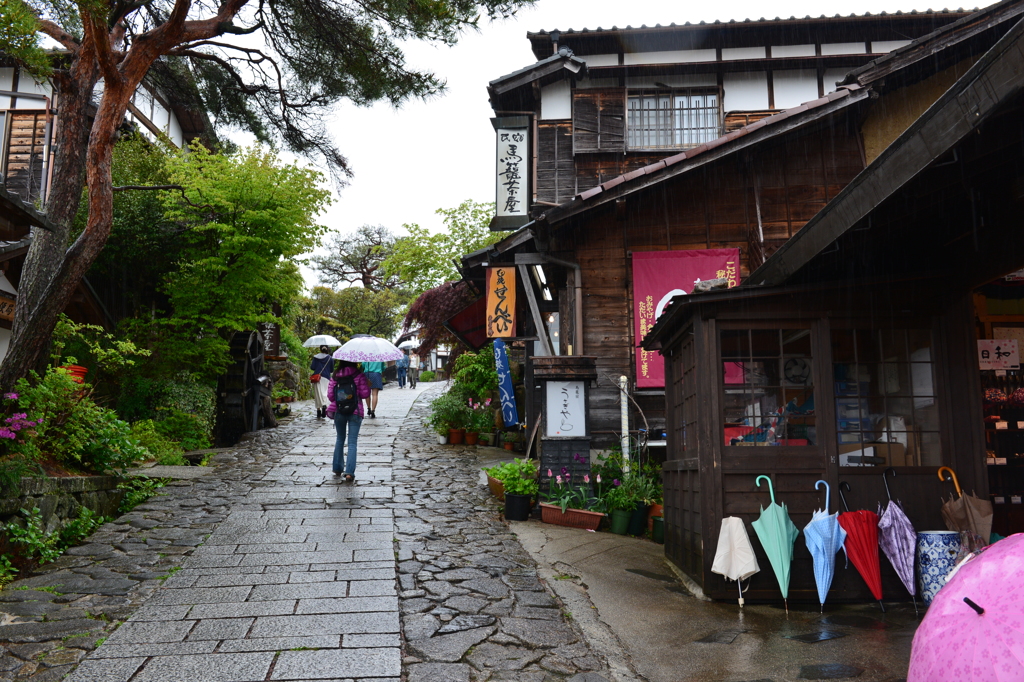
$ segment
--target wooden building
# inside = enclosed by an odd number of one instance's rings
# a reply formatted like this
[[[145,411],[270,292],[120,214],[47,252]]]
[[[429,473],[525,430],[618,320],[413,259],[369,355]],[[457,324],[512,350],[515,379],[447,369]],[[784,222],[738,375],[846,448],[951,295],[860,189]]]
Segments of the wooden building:
[[[981,325],[973,299],[978,288],[1024,267],[1024,238],[1020,218],[1024,203],[1024,25],[1016,15],[1006,18],[996,33],[987,32],[985,52],[970,51],[969,67],[800,230],[736,288],[675,299],[643,343],[666,357],[668,458],[665,464],[666,555],[715,598],[734,598],[736,587],[711,572],[722,517],[738,516],[749,526],[769,500],[766,489],[755,487],[755,476],[766,473],[797,526],[802,528],[825,499],[813,486],[819,478],[831,483],[833,512],[840,482],[850,484],[849,507],[874,509],[887,499],[881,473],[890,465],[897,473],[888,483],[918,530],[945,530],[939,507],[953,487],[936,476],[940,465],[954,468],[964,489],[988,498],[993,467],[991,423],[986,423],[977,339]],[[901,81],[908,97],[920,86],[907,77],[914,68],[896,54],[846,78],[852,84],[884,71],[889,82]],[[817,601],[810,556],[801,538],[797,540],[789,597]],[[829,600],[872,599],[864,583],[854,570],[837,570]],[[945,62],[962,63],[962,49],[949,41],[962,27],[946,32],[921,63],[943,75]],[[760,553],[761,572],[752,578],[748,599],[781,599],[766,556]],[[1024,458],[1009,458],[1007,493],[1019,500],[1024,488]],[[908,596],[886,559],[882,559],[884,596],[901,599]],[[1024,515],[1000,514],[996,495],[996,532],[1024,532]],[[1013,5],[1005,3],[980,13],[964,26],[982,24]],[[877,103],[902,95],[883,89]]]
[[[735,274],[745,278],[840,194],[890,143],[961,76],[1023,10],[1020,1],[1001,3],[978,13],[945,12],[529,34],[540,62],[490,83],[491,103],[499,120],[522,116],[531,135],[529,212],[495,223],[523,225],[496,246],[462,257],[464,278],[481,284],[486,266],[516,264],[535,301],[520,316],[519,337],[538,339],[531,353],[597,356],[598,382],[591,392],[590,416],[596,450],[616,441],[620,426],[618,377],[625,376],[644,418],[633,410],[631,430],[645,421],[654,432],[664,428],[665,386],[642,376],[646,362],[657,354],[637,348],[645,331],[637,312],[645,302],[634,291],[636,254],[733,249]],[[692,279],[674,285],[688,293]],[[536,413],[528,395],[527,420]]]

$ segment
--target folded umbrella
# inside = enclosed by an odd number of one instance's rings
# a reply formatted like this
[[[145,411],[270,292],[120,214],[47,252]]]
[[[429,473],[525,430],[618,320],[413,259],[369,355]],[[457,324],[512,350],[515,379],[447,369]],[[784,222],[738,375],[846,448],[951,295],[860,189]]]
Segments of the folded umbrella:
[[[988,545],[991,532],[993,507],[991,502],[981,499],[974,495],[964,495],[954,471],[949,467],[939,467],[937,474],[940,480],[953,482],[957,495],[954,499],[951,493],[950,499],[943,504],[941,511],[943,518],[949,530],[964,533],[968,531],[976,535],[977,539],[971,538],[972,542],[964,544],[976,545],[972,549]],[[944,471],[949,473],[949,479],[943,476]]]
[[[788,515],[785,506],[776,503],[771,480],[768,476],[760,475],[755,480],[757,486],[760,487],[760,479],[766,479],[771,497],[771,504],[766,508],[762,508],[759,518],[752,525],[768,557],[777,578],[788,615],[788,592],[794,543],[799,532]]]
[[[804,529],[804,538],[813,560],[815,581],[822,611],[826,596],[834,577],[835,565],[835,556],[843,546],[847,533],[838,523],[837,514],[829,514],[830,488],[825,480],[820,480],[815,483],[815,490],[824,484],[826,491],[826,499],[824,509],[814,511],[811,520]]]
[[[355,362],[386,362],[396,360],[404,356],[404,353],[388,341],[382,338],[365,335],[354,337],[333,353],[333,358]]]
[[[898,501],[892,500],[885,475],[891,471],[895,477],[895,470],[891,467],[882,473],[888,500],[884,512],[879,504],[879,516],[878,527],[880,548],[887,557],[914,601],[915,610],[917,614],[915,573],[916,531]]]
[[[1024,534],[1016,534],[992,544],[960,565],[936,595],[914,637],[907,682],[941,682],[967,680],[974,682],[1007,682],[1024,680]]]
[[[743,591],[741,581],[751,576],[760,570],[745,527],[741,519],[737,517],[727,517],[723,519],[715,556],[711,571],[724,576],[728,579],[737,581],[739,592],[738,602],[740,607],[744,606]]]
[[[868,510],[850,511],[842,492],[844,484],[848,490],[850,485],[843,481],[840,485],[840,496],[846,509],[838,518],[838,523],[847,533],[846,541],[844,546],[847,556],[861,575],[874,597],[879,603],[883,612],[879,554],[878,523],[880,519],[876,513]]]

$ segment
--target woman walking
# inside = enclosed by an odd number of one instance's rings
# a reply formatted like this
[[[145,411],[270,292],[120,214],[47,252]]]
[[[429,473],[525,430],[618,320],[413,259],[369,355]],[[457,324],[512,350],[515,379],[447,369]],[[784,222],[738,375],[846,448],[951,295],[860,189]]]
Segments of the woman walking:
[[[353,482],[357,458],[357,440],[364,413],[362,403],[370,397],[370,386],[367,378],[356,363],[343,360],[337,360],[337,369],[330,380],[328,390],[331,399],[326,409],[326,415],[334,420],[337,435],[332,466],[334,477],[344,475],[344,482]],[[347,439],[347,449],[344,447]]]
[[[317,419],[322,419],[327,415],[328,395],[328,387],[334,366],[334,360],[331,356],[328,346],[323,345],[319,347],[320,353],[314,355],[310,363],[311,381],[317,413]]]
[[[370,390],[370,396],[366,398],[367,416],[372,419],[376,418],[375,412],[377,405],[379,392],[383,387],[383,380],[384,362],[363,362],[363,371],[369,384]]]

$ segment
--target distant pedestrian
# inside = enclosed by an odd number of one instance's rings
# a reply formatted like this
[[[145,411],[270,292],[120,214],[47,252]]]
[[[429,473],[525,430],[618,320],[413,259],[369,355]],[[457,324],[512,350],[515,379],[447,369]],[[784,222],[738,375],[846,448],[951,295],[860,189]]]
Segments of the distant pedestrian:
[[[409,362],[408,377],[411,388],[415,388],[419,378],[420,359],[417,353],[413,352],[409,352],[408,357]]]
[[[369,384],[371,395],[366,398],[367,416],[372,419],[376,418],[375,412],[378,401],[379,392],[383,387],[383,380],[384,362],[362,362],[362,368],[364,373]]]
[[[407,377],[407,375],[410,365],[409,351],[403,349],[403,356],[396,361],[396,371],[398,383],[400,389],[405,388]]]
[[[367,376],[361,371],[356,363],[338,359],[336,372],[332,375],[328,389],[331,399],[326,409],[326,415],[334,420],[337,435],[334,451],[332,469],[336,477],[344,474],[344,482],[353,482],[357,458],[357,440],[364,413],[362,402],[369,398],[371,391]],[[347,449],[345,446],[347,434]]]
[[[310,378],[317,412],[316,419],[322,419],[327,415],[328,393],[328,385],[333,372],[334,360],[331,356],[328,346],[324,345],[319,348],[320,352],[313,356],[310,365],[311,374]]]

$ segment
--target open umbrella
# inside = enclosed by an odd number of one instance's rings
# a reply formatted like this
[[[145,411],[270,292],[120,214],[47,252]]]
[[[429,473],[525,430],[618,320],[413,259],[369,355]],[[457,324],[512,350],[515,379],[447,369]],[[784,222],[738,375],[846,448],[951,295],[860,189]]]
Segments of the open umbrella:
[[[879,504],[879,519],[878,523],[879,545],[887,557],[914,601],[915,610],[917,614],[915,574],[916,531],[898,501],[892,500],[887,482],[886,475],[890,470],[895,477],[895,470],[891,467],[882,473],[888,500],[885,510]]]
[[[879,518],[876,513],[868,510],[850,511],[842,492],[844,485],[849,491],[850,485],[845,481],[840,483],[839,490],[846,511],[838,516],[838,524],[848,533],[844,547],[847,555],[862,577],[883,611],[880,569],[878,528]]]
[[[993,507],[991,502],[981,499],[974,495],[964,495],[954,471],[949,467],[939,467],[937,474],[940,480],[953,482],[957,495],[956,499],[951,495],[949,500],[943,504],[941,511],[944,520],[949,530],[963,533],[969,531],[978,537],[971,543],[964,543],[977,545],[974,549],[987,545],[991,534]],[[943,476],[944,471],[949,473],[949,479]]]
[[[341,342],[331,335],[322,334],[320,335],[313,335],[303,342],[303,347],[317,347],[325,345],[328,346],[342,346]]]
[[[1024,534],[1016,534],[991,545],[962,565],[936,595],[914,637],[907,682],[939,682],[966,680],[974,682],[1004,682],[1024,680]]]
[[[766,508],[762,508],[760,516],[752,524],[776,575],[788,615],[788,591],[794,543],[799,532],[788,515],[785,506],[776,503],[771,480],[767,475],[760,475],[755,479],[756,485],[760,488],[760,479],[766,479],[771,497],[771,504]]]
[[[403,352],[388,341],[379,337],[367,336],[359,336],[353,338],[332,354],[334,358],[354,362],[384,362],[396,360],[404,356]]]
[[[821,485],[825,485],[826,495],[824,508],[813,513],[811,520],[804,529],[804,538],[813,560],[815,580],[818,592],[821,611],[834,576],[835,566],[835,556],[843,546],[847,533],[838,523],[837,514],[829,514],[830,488],[825,480],[818,480],[815,484],[816,491]]]
[[[757,573],[760,569],[744,525],[741,519],[737,517],[727,517],[723,519],[715,556],[711,571],[724,576],[728,579],[737,581],[739,593],[738,603],[741,608],[744,604],[743,593],[741,581]]]
[[[411,340],[406,340],[399,344],[398,343],[398,348],[403,349],[411,349],[416,348],[420,345],[419,342]]]

